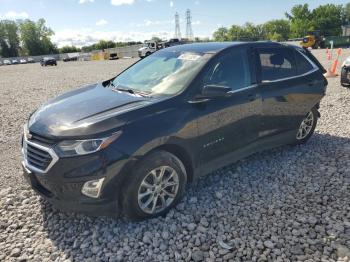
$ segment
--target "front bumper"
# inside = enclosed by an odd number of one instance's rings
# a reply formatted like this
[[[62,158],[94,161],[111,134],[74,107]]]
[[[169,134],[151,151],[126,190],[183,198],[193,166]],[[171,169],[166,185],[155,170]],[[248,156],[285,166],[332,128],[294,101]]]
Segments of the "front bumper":
[[[109,147],[98,152],[82,156],[59,158],[53,160],[54,164],[49,167],[45,172],[41,172],[29,164],[26,155],[26,150],[22,149],[24,160],[22,163],[24,177],[36,192],[58,209],[63,211],[84,213],[95,216],[105,215],[108,216],[119,216],[120,212],[119,200],[120,192],[120,186],[123,182],[126,174],[126,166],[132,162],[129,157],[121,153],[111,145]],[[92,198],[85,195],[81,192],[83,186],[87,181],[104,178],[99,198]],[[24,149],[29,140],[24,140]]]
[[[50,182],[50,180],[44,177],[40,174],[36,174],[32,172],[26,168],[24,162],[22,162],[23,171],[23,175],[25,179],[30,185],[40,196],[46,200],[56,208],[62,211],[67,212],[75,212],[82,213],[94,216],[118,216],[120,212],[119,211],[118,202],[106,199],[91,199],[82,195],[81,197],[70,199],[62,199],[51,189],[57,186]],[[75,185],[71,184],[70,190],[80,190],[81,186],[78,182]],[[65,185],[67,186],[67,193],[69,190],[69,185]]]
[[[341,84],[344,85],[348,85],[346,86],[350,85],[350,67],[344,66],[343,66],[341,70]]]

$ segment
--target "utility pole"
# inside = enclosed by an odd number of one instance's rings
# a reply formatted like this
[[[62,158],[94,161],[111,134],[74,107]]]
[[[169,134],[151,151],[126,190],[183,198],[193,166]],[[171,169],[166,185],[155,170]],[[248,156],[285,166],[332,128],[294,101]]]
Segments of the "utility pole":
[[[178,13],[176,11],[175,16],[175,38],[179,39],[180,41],[181,39],[181,34],[180,30],[179,17]]]
[[[186,15],[186,38],[189,40],[193,40],[193,35],[192,24],[192,20],[191,11],[188,9],[187,8]]]

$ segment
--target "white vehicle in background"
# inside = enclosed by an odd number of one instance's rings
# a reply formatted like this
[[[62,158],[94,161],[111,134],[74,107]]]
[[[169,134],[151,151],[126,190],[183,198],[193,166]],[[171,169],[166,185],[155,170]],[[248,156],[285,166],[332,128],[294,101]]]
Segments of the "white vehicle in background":
[[[145,42],[142,47],[138,50],[138,54],[140,58],[144,58],[144,57],[148,56],[158,50],[157,47],[157,42],[155,41],[145,41]]]
[[[20,64],[26,64],[28,62],[24,59],[20,59]]]
[[[152,41],[154,40],[145,41],[144,45],[138,50],[138,54],[140,58],[144,58],[144,57],[148,56],[158,50],[161,49],[177,45],[180,45],[188,43],[188,41],[186,40],[180,40],[176,38],[161,42]]]
[[[6,65],[11,65],[11,61],[7,59],[5,60],[3,60],[3,64]]]

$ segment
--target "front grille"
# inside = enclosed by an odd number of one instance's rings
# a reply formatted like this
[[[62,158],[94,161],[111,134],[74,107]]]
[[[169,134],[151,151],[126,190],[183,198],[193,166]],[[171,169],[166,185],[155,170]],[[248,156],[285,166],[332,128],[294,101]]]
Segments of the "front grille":
[[[27,144],[26,147],[26,156],[28,164],[43,171],[47,169],[53,159],[49,153],[49,152],[42,150],[36,147],[31,144]]]
[[[41,144],[46,145],[51,145],[55,144],[55,141],[46,137],[33,133],[29,133],[31,134],[31,138],[28,140],[32,142]]]

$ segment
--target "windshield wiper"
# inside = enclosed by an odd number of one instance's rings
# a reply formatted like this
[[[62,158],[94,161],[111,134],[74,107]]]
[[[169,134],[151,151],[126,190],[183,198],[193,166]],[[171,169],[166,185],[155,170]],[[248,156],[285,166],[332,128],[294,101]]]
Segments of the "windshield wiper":
[[[127,92],[131,94],[132,94],[136,95],[134,94],[140,95],[144,97],[151,97],[150,93],[148,92],[143,91],[135,89],[127,88],[123,87],[119,87],[119,83],[116,87],[112,81],[108,84],[114,89],[112,90],[115,90],[123,92]]]

